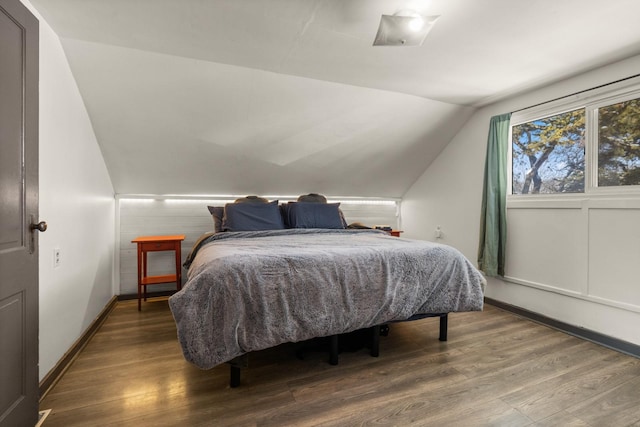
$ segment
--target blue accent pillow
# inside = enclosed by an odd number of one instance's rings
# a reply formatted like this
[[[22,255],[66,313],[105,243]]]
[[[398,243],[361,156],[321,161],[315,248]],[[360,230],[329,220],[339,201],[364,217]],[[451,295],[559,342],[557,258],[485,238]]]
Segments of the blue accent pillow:
[[[214,232],[218,233],[222,231],[222,222],[224,214],[224,207],[220,206],[207,206],[208,209],[212,217],[214,224]]]
[[[222,226],[222,231],[254,231],[284,229],[284,225],[277,200],[267,203],[229,203],[225,205]]]
[[[340,203],[320,203],[298,202],[289,202],[285,207],[284,211],[285,221],[286,225],[290,228],[312,228],[335,229],[345,229],[339,209]]]

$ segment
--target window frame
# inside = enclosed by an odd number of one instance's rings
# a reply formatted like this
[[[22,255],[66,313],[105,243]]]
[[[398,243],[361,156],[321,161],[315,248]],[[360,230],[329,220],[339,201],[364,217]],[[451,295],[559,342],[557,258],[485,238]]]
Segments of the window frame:
[[[507,199],[527,201],[553,199],[551,200],[581,198],[599,196],[640,195],[640,185],[598,187],[598,108],[634,99],[640,98],[640,78],[635,78],[628,81],[603,87],[567,97],[515,112],[512,114],[509,128],[508,147],[507,154],[508,158],[507,177]],[[585,174],[584,192],[578,193],[512,194],[513,176],[513,154],[512,131],[513,127],[525,123],[572,111],[581,108],[585,109]]]

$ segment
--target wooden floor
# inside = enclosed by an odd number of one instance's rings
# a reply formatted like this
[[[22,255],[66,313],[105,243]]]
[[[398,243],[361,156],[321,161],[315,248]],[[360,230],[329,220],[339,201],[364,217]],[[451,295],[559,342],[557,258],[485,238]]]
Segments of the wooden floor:
[[[208,371],[201,371],[184,360],[177,340],[175,327],[166,300],[148,301],[138,313],[135,300],[118,304],[106,322],[55,387],[41,403],[41,409],[52,409],[44,427],[106,425],[141,426],[257,425],[264,426],[304,425],[348,426],[364,424],[410,426],[640,426],[640,360],[567,335],[489,306],[481,313],[462,313],[449,315],[449,342],[438,342],[438,319],[429,319],[392,325],[389,336],[381,338],[379,358],[371,358],[365,350],[341,354],[339,366],[328,365],[326,353],[309,353],[303,361],[295,358],[293,345],[289,344],[251,354],[249,369],[243,372],[242,385],[234,390],[228,387],[229,367],[225,364]]]

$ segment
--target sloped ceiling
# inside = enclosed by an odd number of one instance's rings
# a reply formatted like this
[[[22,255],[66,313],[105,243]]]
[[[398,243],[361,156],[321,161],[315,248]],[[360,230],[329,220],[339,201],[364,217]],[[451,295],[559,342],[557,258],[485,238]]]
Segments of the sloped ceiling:
[[[331,195],[400,197],[423,172],[474,111],[474,107],[640,53],[640,3],[636,0],[482,0],[436,0],[417,2],[377,0],[31,0],[60,38],[84,99],[117,193],[188,194],[296,194],[313,191]],[[421,47],[372,47],[381,14],[392,14],[404,8],[440,17]]]

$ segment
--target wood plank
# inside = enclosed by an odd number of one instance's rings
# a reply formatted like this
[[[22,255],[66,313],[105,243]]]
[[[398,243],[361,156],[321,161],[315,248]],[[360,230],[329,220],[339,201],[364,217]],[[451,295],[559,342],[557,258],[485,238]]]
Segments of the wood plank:
[[[591,427],[591,425],[569,413],[565,411],[561,411],[557,413],[536,423],[535,426],[538,427]]]
[[[625,382],[613,388],[598,394],[568,409],[568,412],[587,423],[594,425],[629,425],[640,420],[640,377],[636,376]]]
[[[418,426],[443,425],[575,426],[640,424],[640,360],[540,325],[487,305],[484,312],[450,314],[449,342],[438,342],[438,319],[391,324],[389,336],[380,339],[380,358],[369,357],[367,349],[341,353],[339,366],[328,365],[326,352],[308,352],[302,361],[295,357],[297,344],[287,344],[250,354],[248,369],[243,370],[241,387],[234,389],[228,388],[229,368],[224,364],[204,372],[185,361],[176,337],[176,328],[166,298],[150,301],[142,312],[137,311],[135,301],[121,301],[64,376],[41,403],[41,409],[52,408],[46,426],[124,425],[320,425],[335,426],[369,424]]]
[[[640,361],[621,354],[610,354],[603,348],[589,349],[582,352],[586,362],[573,363],[555,376],[532,386],[503,395],[501,398],[534,420],[541,420],[550,416],[561,410],[565,409],[599,394],[604,390],[613,388],[631,379],[640,376]],[[640,404],[640,395],[635,401]]]

